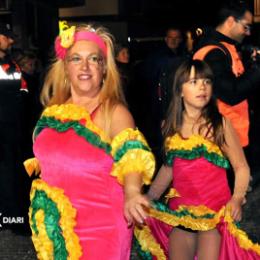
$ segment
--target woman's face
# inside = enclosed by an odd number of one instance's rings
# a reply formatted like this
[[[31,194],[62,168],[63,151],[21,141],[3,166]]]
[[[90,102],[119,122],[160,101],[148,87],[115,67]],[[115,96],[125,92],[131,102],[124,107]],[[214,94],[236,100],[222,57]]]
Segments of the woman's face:
[[[104,59],[100,50],[97,44],[91,41],[82,40],[75,43],[68,52],[65,63],[65,71],[72,88],[73,93],[79,96],[94,96],[98,94],[100,90],[104,76],[105,72]]]

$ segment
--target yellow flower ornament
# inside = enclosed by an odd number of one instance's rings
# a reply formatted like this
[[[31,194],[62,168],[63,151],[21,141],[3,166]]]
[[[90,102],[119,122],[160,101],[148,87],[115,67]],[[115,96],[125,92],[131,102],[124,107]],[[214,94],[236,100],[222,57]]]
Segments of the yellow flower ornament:
[[[59,21],[59,34],[61,41],[61,46],[65,48],[68,48],[73,44],[74,40],[74,36],[76,27],[74,26],[69,27],[66,21]]]

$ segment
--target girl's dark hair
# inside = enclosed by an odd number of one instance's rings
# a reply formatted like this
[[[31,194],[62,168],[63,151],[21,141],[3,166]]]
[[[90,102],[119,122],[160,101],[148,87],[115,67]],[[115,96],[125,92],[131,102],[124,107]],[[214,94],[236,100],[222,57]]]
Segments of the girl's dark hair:
[[[177,133],[181,134],[181,130],[183,123],[183,118],[184,106],[182,98],[182,85],[190,79],[190,73],[193,66],[195,70],[195,78],[209,78],[213,83],[213,73],[209,66],[206,62],[198,60],[191,60],[191,59],[182,63],[176,72],[173,85],[172,98],[167,114],[165,122],[163,128],[163,133],[164,139]],[[219,112],[216,104],[216,100],[213,94],[209,102],[203,109],[201,114],[201,118],[205,119],[205,123],[199,127],[199,133],[206,129],[208,134],[212,134],[209,137],[207,134],[206,138],[213,138],[214,142],[220,147],[225,143],[223,128],[222,116]]]

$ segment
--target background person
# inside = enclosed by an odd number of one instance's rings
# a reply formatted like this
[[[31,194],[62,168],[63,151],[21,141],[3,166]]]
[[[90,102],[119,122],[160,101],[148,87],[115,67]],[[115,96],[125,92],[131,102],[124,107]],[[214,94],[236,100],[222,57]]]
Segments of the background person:
[[[245,37],[250,36],[253,19],[253,15],[247,5],[243,4],[232,4],[224,5],[220,10],[217,17],[218,19],[216,28],[205,36],[198,44],[197,49],[193,57],[196,59],[203,59],[209,64],[212,69],[215,76],[215,84],[214,93],[218,99],[218,108],[223,115],[229,118],[239,137],[242,147],[248,148],[249,140],[249,128],[250,122],[248,98],[259,88],[260,82],[260,69],[256,61],[252,59],[249,63],[242,60],[241,49],[243,46],[243,41]],[[252,162],[251,156],[255,156],[255,154],[247,153],[251,150],[249,145],[249,150],[245,149],[248,160]],[[259,174],[252,167],[252,176]],[[230,174],[230,183],[232,187],[232,174]]]
[[[183,31],[179,28],[172,26],[166,29],[163,45],[161,48],[153,50],[151,54],[144,61],[143,65],[138,72],[140,76],[135,78],[137,87],[136,92],[137,95],[141,95],[140,102],[140,108],[136,110],[137,119],[138,125],[145,135],[155,155],[157,161],[157,165],[160,166],[162,162],[161,160],[162,154],[162,141],[161,126],[168,108],[172,93],[171,92],[172,81],[174,72],[183,60],[187,58],[188,53],[186,47],[185,37]]]
[[[131,89],[130,91],[131,85],[131,70],[130,57],[129,48],[126,44],[120,43],[116,43],[115,46],[115,59],[117,67],[119,71],[121,82],[121,83],[125,97],[127,101],[127,103],[131,103],[129,102],[130,97]]]
[[[23,161],[26,157],[26,141],[24,137],[28,127],[26,123],[27,117],[25,109],[28,93],[27,83],[22,76],[20,68],[11,58],[11,48],[14,43],[14,36],[8,24],[0,23],[0,140],[1,138],[0,147],[0,213],[5,217],[17,218],[18,217],[23,218],[23,223],[17,224],[13,223],[9,224],[4,224],[2,228],[9,228],[16,232],[24,234],[29,232],[28,220],[27,213],[29,205],[29,198],[28,194],[30,189],[30,180],[24,171],[23,165]]]

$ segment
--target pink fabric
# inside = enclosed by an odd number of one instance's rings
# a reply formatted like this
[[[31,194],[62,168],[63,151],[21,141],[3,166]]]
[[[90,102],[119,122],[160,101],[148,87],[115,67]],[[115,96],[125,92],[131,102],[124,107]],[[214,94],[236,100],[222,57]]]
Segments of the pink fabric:
[[[242,249],[239,245],[235,237],[230,234],[227,228],[227,223],[224,223],[222,219],[221,221],[217,226],[217,228],[220,233],[222,238],[220,251],[219,260],[259,260],[260,256],[253,252],[255,251]],[[171,231],[172,231],[172,227],[155,219],[149,218],[145,221],[150,228],[155,239],[159,243],[165,254],[167,259],[169,259],[168,252],[168,245],[169,241],[168,237]],[[161,260],[154,257],[153,255],[153,260]],[[197,257],[194,257],[194,260],[197,260]]]
[[[192,160],[188,160],[175,157],[173,165],[173,186],[179,193],[181,197],[172,198],[169,204],[171,209],[177,209],[179,205],[196,205],[194,206],[204,205],[216,211],[217,211],[228,202],[231,196],[227,181],[225,169],[219,167],[209,162],[204,158],[200,158]],[[227,223],[221,220],[217,227],[222,237],[222,242],[220,252],[219,260],[259,260],[260,256],[253,251],[241,249],[235,237],[230,234],[227,228]],[[155,219],[149,217],[146,222],[156,240],[160,245],[168,260],[168,251],[169,235],[173,228],[173,227]],[[152,258],[156,260],[156,256]]]
[[[57,36],[55,40],[54,48],[55,48],[56,57],[63,60],[63,58],[64,60],[67,52],[67,49],[61,46],[61,41],[60,36]]]
[[[178,192],[182,196],[179,198],[175,198],[170,201],[170,209],[176,209],[180,205],[204,205],[216,211],[220,210],[220,208],[228,202],[231,197],[231,194],[228,185],[226,175],[226,170],[211,163],[210,164],[204,157],[192,160],[188,160],[179,158],[174,158],[173,169],[173,173],[174,179],[173,186]]]
[[[101,50],[105,58],[106,56],[107,58],[107,47],[103,39],[98,35],[94,32],[86,31],[78,31],[80,32],[76,32],[74,36],[74,42],[81,40],[86,40],[91,41],[96,43]],[[65,48],[62,46],[61,45],[61,41],[60,36],[57,36],[55,40],[55,48],[56,56],[61,59],[63,60],[65,57],[67,52],[67,48]]]
[[[227,223],[223,223],[223,219],[219,225],[218,224],[218,229],[222,237],[221,245],[221,249],[220,253],[219,260],[255,260],[260,259],[260,256],[255,253],[254,251],[250,250],[245,250],[240,248],[236,240],[229,232],[227,228]]]
[[[60,134],[55,130],[47,128],[42,131],[36,139],[34,146],[35,155],[39,159],[41,167],[41,178],[50,185],[58,187],[64,190],[65,195],[70,198],[71,203],[77,211],[77,215],[76,219],[77,223],[75,230],[80,239],[80,243],[83,250],[83,255],[81,259],[88,260],[106,259],[109,260],[124,260],[129,259],[132,230],[127,228],[126,222],[123,216],[123,188],[117,183],[116,178],[110,176],[113,159],[101,149],[95,147],[79,136],[71,129]]]
[[[107,55],[107,48],[105,43],[103,39],[98,35],[94,32],[86,31],[80,31],[75,33],[74,40],[75,42],[81,40],[88,40],[96,43],[102,51],[104,56],[106,57]]]

